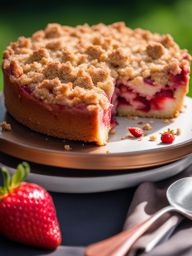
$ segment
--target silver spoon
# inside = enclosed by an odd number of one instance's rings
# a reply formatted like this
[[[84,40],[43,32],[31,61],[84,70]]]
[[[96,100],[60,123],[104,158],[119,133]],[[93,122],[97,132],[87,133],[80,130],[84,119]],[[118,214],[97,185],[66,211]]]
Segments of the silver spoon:
[[[110,238],[87,247],[85,253],[86,256],[125,256],[130,250],[132,246],[138,239],[140,237],[146,232],[151,225],[155,222],[164,214],[168,212],[173,211],[177,212],[192,220],[192,177],[186,177],[188,178],[183,178],[177,181],[170,185],[166,193],[168,201],[170,205],[160,210],[144,222],[133,227],[128,230],[121,232],[121,233]]]

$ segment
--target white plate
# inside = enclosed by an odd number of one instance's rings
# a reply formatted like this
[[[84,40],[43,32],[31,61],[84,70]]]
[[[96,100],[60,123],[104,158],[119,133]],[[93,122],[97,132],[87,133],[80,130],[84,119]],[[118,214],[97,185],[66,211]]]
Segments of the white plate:
[[[191,156],[184,159],[177,161],[173,163],[162,166],[161,167],[143,171],[135,171],[119,175],[100,176],[94,177],[71,177],[55,176],[51,175],[51,176],[43,174],[38,174],[30,173],[29,178],[28,176],[28,181],[36,183],[42,186],[48,190],[53,192],[80,193],[88,193],[109,191],[131,187],[132,187],[146,181],[159,181],[168,178],[177,174],[181,172],[191,164],[192,164],[192,156]],[[12,173],[14,172],[14,169],[8,166]],[[38,168],[41,169],[41,167]]]

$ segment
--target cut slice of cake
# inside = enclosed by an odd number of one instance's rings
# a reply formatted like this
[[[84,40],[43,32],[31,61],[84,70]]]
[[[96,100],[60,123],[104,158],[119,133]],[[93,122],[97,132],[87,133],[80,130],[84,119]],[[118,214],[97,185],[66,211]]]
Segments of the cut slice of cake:
[[[44,30],[34,33],[31,38],[20,37],[16,42],[10,44],[4,52],[3,57],[4,88],[5,102],[8,111],[16,120],[35,131],[61,138],[89,142],[95,142],[99,145],[106,144],[109,131],[114,124],[114,115],[124,116],[131,115],[160,118],[173,118],[179,113],[188,90],[191,57],[186,50],[181,50],[171,36],[155,34],[141,29],[132,30],[120,22],[110,25],[99,24],[94,26],[83,25],[75,27],[63,26],[56,24],[49,24]]]

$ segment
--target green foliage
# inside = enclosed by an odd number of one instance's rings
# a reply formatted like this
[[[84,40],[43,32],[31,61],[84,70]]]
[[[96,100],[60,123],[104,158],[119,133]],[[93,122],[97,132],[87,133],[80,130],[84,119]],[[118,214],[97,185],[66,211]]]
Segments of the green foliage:
[[[1,53],[8,43],[15,40],[21,35],[30,36],[33,32],[46,26],[47,23],[54,22],[58,22],[63,24],[72,25],[87,23],[92,24],[100,22],[109,23],[121,20],[125,21],[127,25],[133,28],[140,27],[161,33],[171,33],[175,39],[182,48],[187,48],[192,54],[192,24],[191,20],[192,14],[192,0],[162,1],[153,0],[147,1],[126,1],[113,1],[109,4],[99,2],[96,4],[93,2],[85,4],[72,3],[63,1],[53,4],[50,2],[36,1],[26,2],[22,1],[21,3],[17,1],[17,4],[12,1],[12,9],[8,4],[0,8],[0,51]],[[2,88],[2,74],[0,71],[0,91]],[[190,94],[192,97],[192,88]]]

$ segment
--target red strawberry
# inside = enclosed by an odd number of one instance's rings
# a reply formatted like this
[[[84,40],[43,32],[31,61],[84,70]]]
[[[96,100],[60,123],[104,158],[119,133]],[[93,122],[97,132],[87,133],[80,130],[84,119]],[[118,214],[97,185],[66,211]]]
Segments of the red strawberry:
[[[10,239],[27,245],[49,249],[54,249],[60,245],[62,239],[54,205],[51,197],[47,191],[38,185],[23,182],[29,172],[29,165],[26,163],[22,163],[17,168],[16,172],[11,179],[6,167],[1,168],[4,179],[4,186],[0,188],[0,233]]]
[[[141,128],[137,127],[129,127],[128,129],[131,134],[135,137],[137,138],[143,136],[144,134],[143,130]]]
[[[173,130],[168,129],[168,130],[161,134],[161,139],[162,143],[169,144],[173,143],[173,142],[175,139],[175,134]]]

